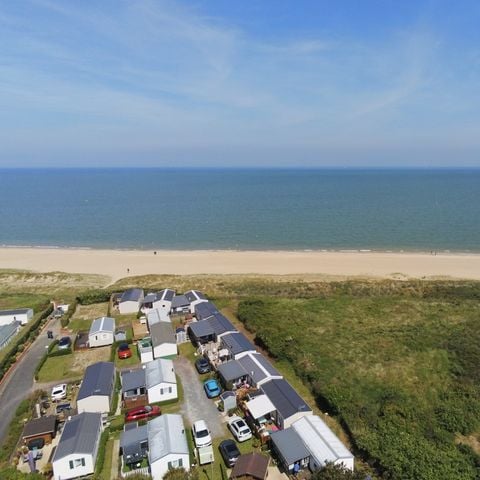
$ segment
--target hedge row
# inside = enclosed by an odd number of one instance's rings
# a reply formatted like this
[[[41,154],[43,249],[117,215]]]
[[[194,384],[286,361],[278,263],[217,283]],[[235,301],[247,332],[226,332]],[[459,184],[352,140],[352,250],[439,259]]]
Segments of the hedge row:
[[[22,352],[24,348],[24,344],[30,341],[31,343],[40,333],[40,328],[53,310],[53,305],[49,304],[47,308],[43,311],[33,323],[24,327],[25,329],[20,336],[11,347],[8,352],[0,363],[0,380],[1,380],[10,367],[17,361],[17,354]]]
[[[101,290],[95,289],[97,290],[89,290],[80,294],[76,298],[77,302],[83,305],[91,305],[91,304],[107,302],[110,300],[111,296],[114,292],[110,290]]]
[[[77,307],[78,302],[76,298],[70,305],[68,310],[61,318],[61,325],[63,328],[67,327],[71,318],[75,312]]]

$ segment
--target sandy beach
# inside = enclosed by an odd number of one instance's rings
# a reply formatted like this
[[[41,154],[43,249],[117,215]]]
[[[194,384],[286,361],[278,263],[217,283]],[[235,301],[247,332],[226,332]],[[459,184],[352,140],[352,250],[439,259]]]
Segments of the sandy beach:
[[[0,251],[0,268],[30,270],[40,272],[94,273],[110,276],[113,281],[128,276],[154,274],[255,274],[288,275],[312,274],[348,277],[353,276],[391,278],[418,278],[445,277],[480,280],[480,254],[442,253],[417,253],[305,251],[228,251],[224,250],[212,251],[170,251],[166,250],[156,251],[112,250],[46,248],[32,248],[2,247]]]

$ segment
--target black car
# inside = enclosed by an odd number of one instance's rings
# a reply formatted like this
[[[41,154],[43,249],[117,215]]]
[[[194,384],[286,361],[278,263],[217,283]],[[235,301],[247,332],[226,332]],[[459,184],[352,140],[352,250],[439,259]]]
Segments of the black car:
[[[58,343],[58,349],[66,349],[70,348],[71,344],[71,340],[70,337],[66,336],[61,338]]]
[[[228,439],[221,442],[219,446],[219,450],[222,456],[227,467],[233,467],[237,460],[240,455],[240,452],[237,446],[235,440]]]
[[[27,445],[28,449],[31,450],[40,450],[44,447],[45,443],[44,439],[42,438],[35,438],[37,439],[30,440]]]
[[[197,368],[198,373],[202,374],[210,372],[211,368],[208,360],[204,357],[201,357],[196,360],[195,364],[196,370]]]

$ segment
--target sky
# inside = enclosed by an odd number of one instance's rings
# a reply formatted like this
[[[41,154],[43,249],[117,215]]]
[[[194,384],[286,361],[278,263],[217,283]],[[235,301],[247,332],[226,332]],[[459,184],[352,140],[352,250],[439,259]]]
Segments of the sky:
[[[79,2],[44,0],[0,1],[0,167],[221,166],[391,167],[480,166],[480,1],[364,0],[260,0],[167,0],[83,0]]]

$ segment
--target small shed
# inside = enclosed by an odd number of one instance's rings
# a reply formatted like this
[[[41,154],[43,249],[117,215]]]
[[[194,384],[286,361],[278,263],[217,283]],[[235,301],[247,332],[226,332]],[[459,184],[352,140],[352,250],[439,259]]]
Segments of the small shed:
[[[267,477],[270,458],[255,452],[239,456],[231,473],[230,479],[246,479],[265,480]]]
[[[88,339],[90,347],[97,347],[111,345],[114,343],[115,325],[115,319],[111,317],[100,317],[93,321],[90,329]]]
[[[114,339],[115,337],[115,342],[126,341],[127,339],[127,335],[125,330],[118,330],[115,332]]]
[[[150,337],[145,337],[137,342],[137,347],[139,354],[142,365],[143,364],[150,362],[154,360],[153,353],[152,343]]]
[[[50,444],[56,433],[57,420],[55,415],[51,415],[42,417],[31,420],[26,423],[23,430],[22,439],[26,444],[31,440],[39,438],[43,438],[46,444]]]
[[[271,432],[270,435],[272,448],[284,470],[292,474],[295,474],[308,467],[310,459],[310,453],[295,430],[289,427],[288,429]]]
[[[236,395],[234,392],[230,391],[224,391],[220,396],[220,400],[223,406],[223,410],[226,412],[237,407],[237,400]]]

